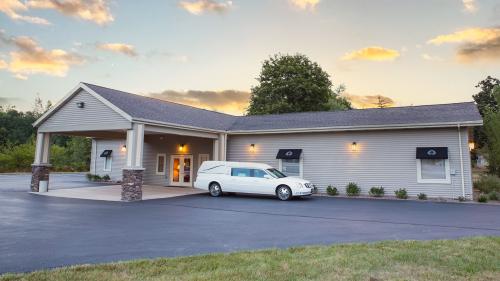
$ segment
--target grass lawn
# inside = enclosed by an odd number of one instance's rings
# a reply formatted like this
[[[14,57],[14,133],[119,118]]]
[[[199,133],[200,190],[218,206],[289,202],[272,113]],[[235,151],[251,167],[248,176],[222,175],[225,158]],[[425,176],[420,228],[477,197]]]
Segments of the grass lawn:
[[[96,265],[83,265],[24,274],[0,276],[0,281],[13,280],[100,280],[256,280],[454,280],[500,280],[500,237],[486,237],[455,240],[421,241],[391,241],[375,243],[349,244],[293,248],[284,250],[277,249],[226,254],[215,254],[191,257],[166,258]]]

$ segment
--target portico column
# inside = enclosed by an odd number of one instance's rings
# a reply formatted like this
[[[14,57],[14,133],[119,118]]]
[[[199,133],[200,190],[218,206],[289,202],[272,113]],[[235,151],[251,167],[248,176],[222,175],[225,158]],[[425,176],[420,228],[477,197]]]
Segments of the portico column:
[[[222,133],[220,134],[219,135],[218,144],[219,150],[218,148],[219,154],[219,160],[222,161],[226,161],[226,154],[227,138],[227,134]]]
[[[35,155],[34,162],[32,165],[32,173],[31,184],[30,188],[32,192],[38,192],[40,185],[40,181],[46,181],[48,185],[49,178],[50,162],[50,133],[43,133],[39,132],[37,134]]]
[[[134,123],[131,130],[127,130],[127,138],[126,143],[127,153],[126,166],[123,170],[121,200],[125,202],[142,200],[142,189],[144,169],[143,164],[144,134],[144,124],[136,124]]]

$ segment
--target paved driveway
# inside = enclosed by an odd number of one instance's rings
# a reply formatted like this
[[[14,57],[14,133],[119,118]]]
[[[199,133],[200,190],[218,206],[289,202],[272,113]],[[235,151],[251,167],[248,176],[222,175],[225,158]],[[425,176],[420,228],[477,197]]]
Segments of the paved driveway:
[[[50,173],[50,189],[60,189],[73,188],[95,186],[103,185],[103,183],[95,183],[89,182],[86,178],[85,173]],[[25,192],[29,191],[30,187],[31,178],[31,174],[23,173],[18,174],[0,174],[0,192],[5,191],[14,191]]]
[[[223,252],[274,247],[286,247],[302,245],[398,239],[440,239],[479,235],[500,235],[500,207],[484,205],[398,201],[392,201],[314,197],[284,202],[268,197],[230,196],[212,198],[204,194],[131,203],[95,201],[46,197],[20,192],[0,192],[0,272],[18,272],[74,264],[95,263],[153,257],[191,255],[212,252]]]

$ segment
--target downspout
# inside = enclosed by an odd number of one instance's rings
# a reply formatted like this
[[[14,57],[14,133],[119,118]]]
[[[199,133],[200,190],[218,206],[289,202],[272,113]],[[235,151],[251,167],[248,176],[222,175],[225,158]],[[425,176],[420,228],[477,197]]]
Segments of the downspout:
[[[458,135],[459,145],[460,155],[461,173],[462,194],[462,195],[465,199],[465,189],[464,170],[464,165],[463,156],[462,141],[461,132],[461,128],[460,124],[457,125],[458,131]]]

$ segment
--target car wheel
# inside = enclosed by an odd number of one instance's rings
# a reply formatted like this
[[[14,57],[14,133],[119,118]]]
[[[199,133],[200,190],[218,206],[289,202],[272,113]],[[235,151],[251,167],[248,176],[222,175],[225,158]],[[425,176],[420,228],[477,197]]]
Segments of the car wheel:
[[[285,201],[290,200],[292,197],[292,193],[291,189],[287,186],[279,186],[277,190],[277,196],[280,200]]]
[[[210,195],[214,197],[218,197],[222,195],[222,190],[219,184],[217,183],[211,183],[209,187],[209,191]]]

